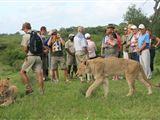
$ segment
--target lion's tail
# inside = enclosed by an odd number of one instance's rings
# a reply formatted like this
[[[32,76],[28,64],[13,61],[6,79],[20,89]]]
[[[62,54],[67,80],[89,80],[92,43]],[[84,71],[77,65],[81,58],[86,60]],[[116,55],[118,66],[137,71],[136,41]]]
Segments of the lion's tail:
[[[152,83],[148,80],[146,75],[145,74],[145,73],[141,64],[139,64],[140,72],[140,73],[145,81],[151,85],[152,87],[156,87],[160,88],[160,83],[157,85],[156,85]]]

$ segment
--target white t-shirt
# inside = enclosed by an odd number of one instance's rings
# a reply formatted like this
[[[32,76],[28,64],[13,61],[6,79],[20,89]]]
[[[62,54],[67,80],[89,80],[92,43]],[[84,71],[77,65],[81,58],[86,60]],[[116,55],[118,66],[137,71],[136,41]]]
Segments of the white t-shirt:
[[[82,33],[78,33],[74,38],[74,47],[76,52],[79,51],[83,51],[86,46],[87,48],[87,43],[86,39],[85,39],[83,34]]]

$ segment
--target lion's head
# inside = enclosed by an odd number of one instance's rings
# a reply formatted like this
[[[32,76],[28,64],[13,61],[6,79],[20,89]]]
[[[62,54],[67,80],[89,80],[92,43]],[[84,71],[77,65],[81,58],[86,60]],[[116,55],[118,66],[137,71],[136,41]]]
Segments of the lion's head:
[[[8,89],[10,85],[10,82],[8,77],[7,79],[1,80],[0,81],[0,96],[4,96],[4,95]]]
[[[82,61],[79,66],[76,74],[77,76],[81,76],[85,75],[85,74],[90,72],[89,65],[89,61],[85,60],[87,61]]]

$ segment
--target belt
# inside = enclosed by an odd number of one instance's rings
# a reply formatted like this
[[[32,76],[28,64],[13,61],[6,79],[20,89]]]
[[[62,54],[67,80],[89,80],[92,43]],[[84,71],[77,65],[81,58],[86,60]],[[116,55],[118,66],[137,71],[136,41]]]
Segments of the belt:
[[[40,57],[42,55],[26,55],[29,56],[39,56]]]
[[[141,51],[146,50],[148,49],[149,51],[149,48],[145,48]]]

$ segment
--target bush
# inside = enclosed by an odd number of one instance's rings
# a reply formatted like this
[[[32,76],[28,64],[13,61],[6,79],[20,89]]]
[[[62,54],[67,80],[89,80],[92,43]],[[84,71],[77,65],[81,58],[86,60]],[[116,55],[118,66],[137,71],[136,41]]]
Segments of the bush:
[[[25,56],[21,49],[19,48],[6,48],[3,52],[2,50],[1,57],[1,62],[5,64],[7,64],[14,68],[14,70],[19,70],[20,66],[21,65],[23,60],[25,57]]]

